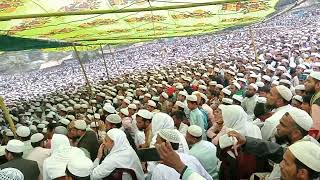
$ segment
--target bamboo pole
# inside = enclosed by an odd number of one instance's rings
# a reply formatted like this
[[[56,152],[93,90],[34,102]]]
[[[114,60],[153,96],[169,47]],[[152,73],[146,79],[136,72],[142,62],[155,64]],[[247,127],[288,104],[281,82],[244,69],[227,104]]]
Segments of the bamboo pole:
[[[16,129],[12,120],[10,116],[9,111],[6,105],[5,104],[4,100],[2,96],[0,96],[0,107],[6,120],[9,124],[9,126],[15,137],[16,137]]]
[[[100,48],[102,55],[103,60],[107,75],[108,80],[110,80],[107,66],[106,61],[103,50],[102,46],[100,43]]]
[[[75,45],[73,45],[74,50],[76,55],[76,59],[77,58],[79,62],[83,73],[86,81],[88,91],[90,94],[90,98],[92,95],[91,86],[89,81],[85,70],[79,55],[79,52],[77,50]]]
[[[252,42],[253,49],[255,57],[255,60],[258,64],[259,62],[257,52],[255,40],[255,36],[254,38],[253,32],[251,28],[249,28],[250,37]]]
[[[190,3],[181,5],[163,6],[159,7],[155,6],[142,8],[119,9],[98,10],[94,10],[73,12],[56,12],[52,13],[36,14],[27,14],[11,16],[2,16],[0,17],[0,21],[6,21],[14,19],[25,19],[29,18],[50,17],[59,17],[64,16],[79,15],[83,15],[104,14],[108,14],[123,13],[138,12],[153,11],[178,9],[205,6],[214,5],[218,5],[226,3],[232,3],[240,1],[238,0],[222,0],[220,1],[216,1],[200,3]],[[249,1],[247,0],[241,0],[244,1]]]

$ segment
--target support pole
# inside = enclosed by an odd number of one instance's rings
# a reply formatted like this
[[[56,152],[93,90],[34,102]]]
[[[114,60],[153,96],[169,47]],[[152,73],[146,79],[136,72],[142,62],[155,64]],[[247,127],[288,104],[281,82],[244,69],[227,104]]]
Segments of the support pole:
[[[259,62],[257,52],[255,40],[255,36],[254,38],[253,32],[250,26],[249,31],[252,43],[254,53],[255,57],[255,60],[258,64]]]
[[[88,90],[88,91],[90,94],[91,97],[92,95],[91,86],[86,73],[84,67],[80,58],[79,53],[77,50],[75,45],[73,45],[74,50],[76,55],[76,59],[77,58],[79,62],[83,73],[85,78]]]
[[[117,73],[119,73],[119,69],[114,56],[114,52],[112,52],[111,47],[108,43],[108,45],[109,51],[112,57],[112,59],[115,64],[117,71]]]
[[[107,66],[106,61],[103,50],[102,46],[100,43],[100,48],[102,55],[103,60],[107,75],[108,80],[110,80],[110,79]]]
[[[16,137],[16,129],[12,120],[10,116],[9,111],[7,107],[4,102],[4,100],[2,96],[0,96],[0,107],[2,111],[6,121],[8,122],[9,126],[15,137]]]

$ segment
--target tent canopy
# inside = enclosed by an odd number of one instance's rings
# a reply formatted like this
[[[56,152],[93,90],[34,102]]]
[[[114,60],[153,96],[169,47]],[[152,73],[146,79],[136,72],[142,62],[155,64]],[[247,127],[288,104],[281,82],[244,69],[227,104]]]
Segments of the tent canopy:
[[[147,41],[159,38],[195,35],[213,32],[237,25],[244,25],[262,20],[268,15],[275,11],[276,3],[280,0],[169,0],[61,0],[2,0],[0,3],[0,33],[4,35],[9,35],[15,37],[33,38],[37,39],[41,38],[69,42],[78,42],[82,44],[89,45],[100,43],[117,45]]]

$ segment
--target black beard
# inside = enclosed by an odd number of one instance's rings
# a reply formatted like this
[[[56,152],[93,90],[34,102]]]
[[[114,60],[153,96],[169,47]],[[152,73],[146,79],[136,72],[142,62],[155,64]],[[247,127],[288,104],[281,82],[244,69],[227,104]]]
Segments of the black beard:
[[[249,94],[246,93],[245,96],[246,97],[250,98],[254,96],[255,95]]]
[[[275,135],[276,143],[280,145],[290,143],[290,139],[287,135],[281,136]]]

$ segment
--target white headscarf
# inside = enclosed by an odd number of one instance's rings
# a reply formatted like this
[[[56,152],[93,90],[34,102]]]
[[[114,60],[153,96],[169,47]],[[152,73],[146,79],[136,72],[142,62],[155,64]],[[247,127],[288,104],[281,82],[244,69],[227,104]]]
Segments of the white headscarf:
[[[160,112],[158,113],[157,113],[153,116],[151,125],[152,129],[152,137],[157,136],[158,131],[162,129],[174,129],[174,122],[172,118],[172,117],[165,113]]]
[[[92,179],[98,179],[103,178],[109,175],[114,169],[119,168],[132,169],[135,173],[137,177],[137,179],[144,179],[144,175],[140,161],[135,151],[133,150],[128,141],[126,135],[122,130],[114,128],[115,129],[111,129],[107,132],[107,136],[113,141],[113,146],[110,152],[105,158],[102,162],[101,164],[94,168],[91,174]]]
[[[59,134],[54,134],[52,138],[52,152],[51,156],[46,159],[45,159],[44,163],[43,168],[44,179],[48,178],[50,179],[54,179],[60,177],[65,176],[65,172],[68,161],[72,158],[73,155],[80,155],[78,154],[85,156],[84,152],[80,149],[75,147],[71,147],[69,140],[65,135]]]

